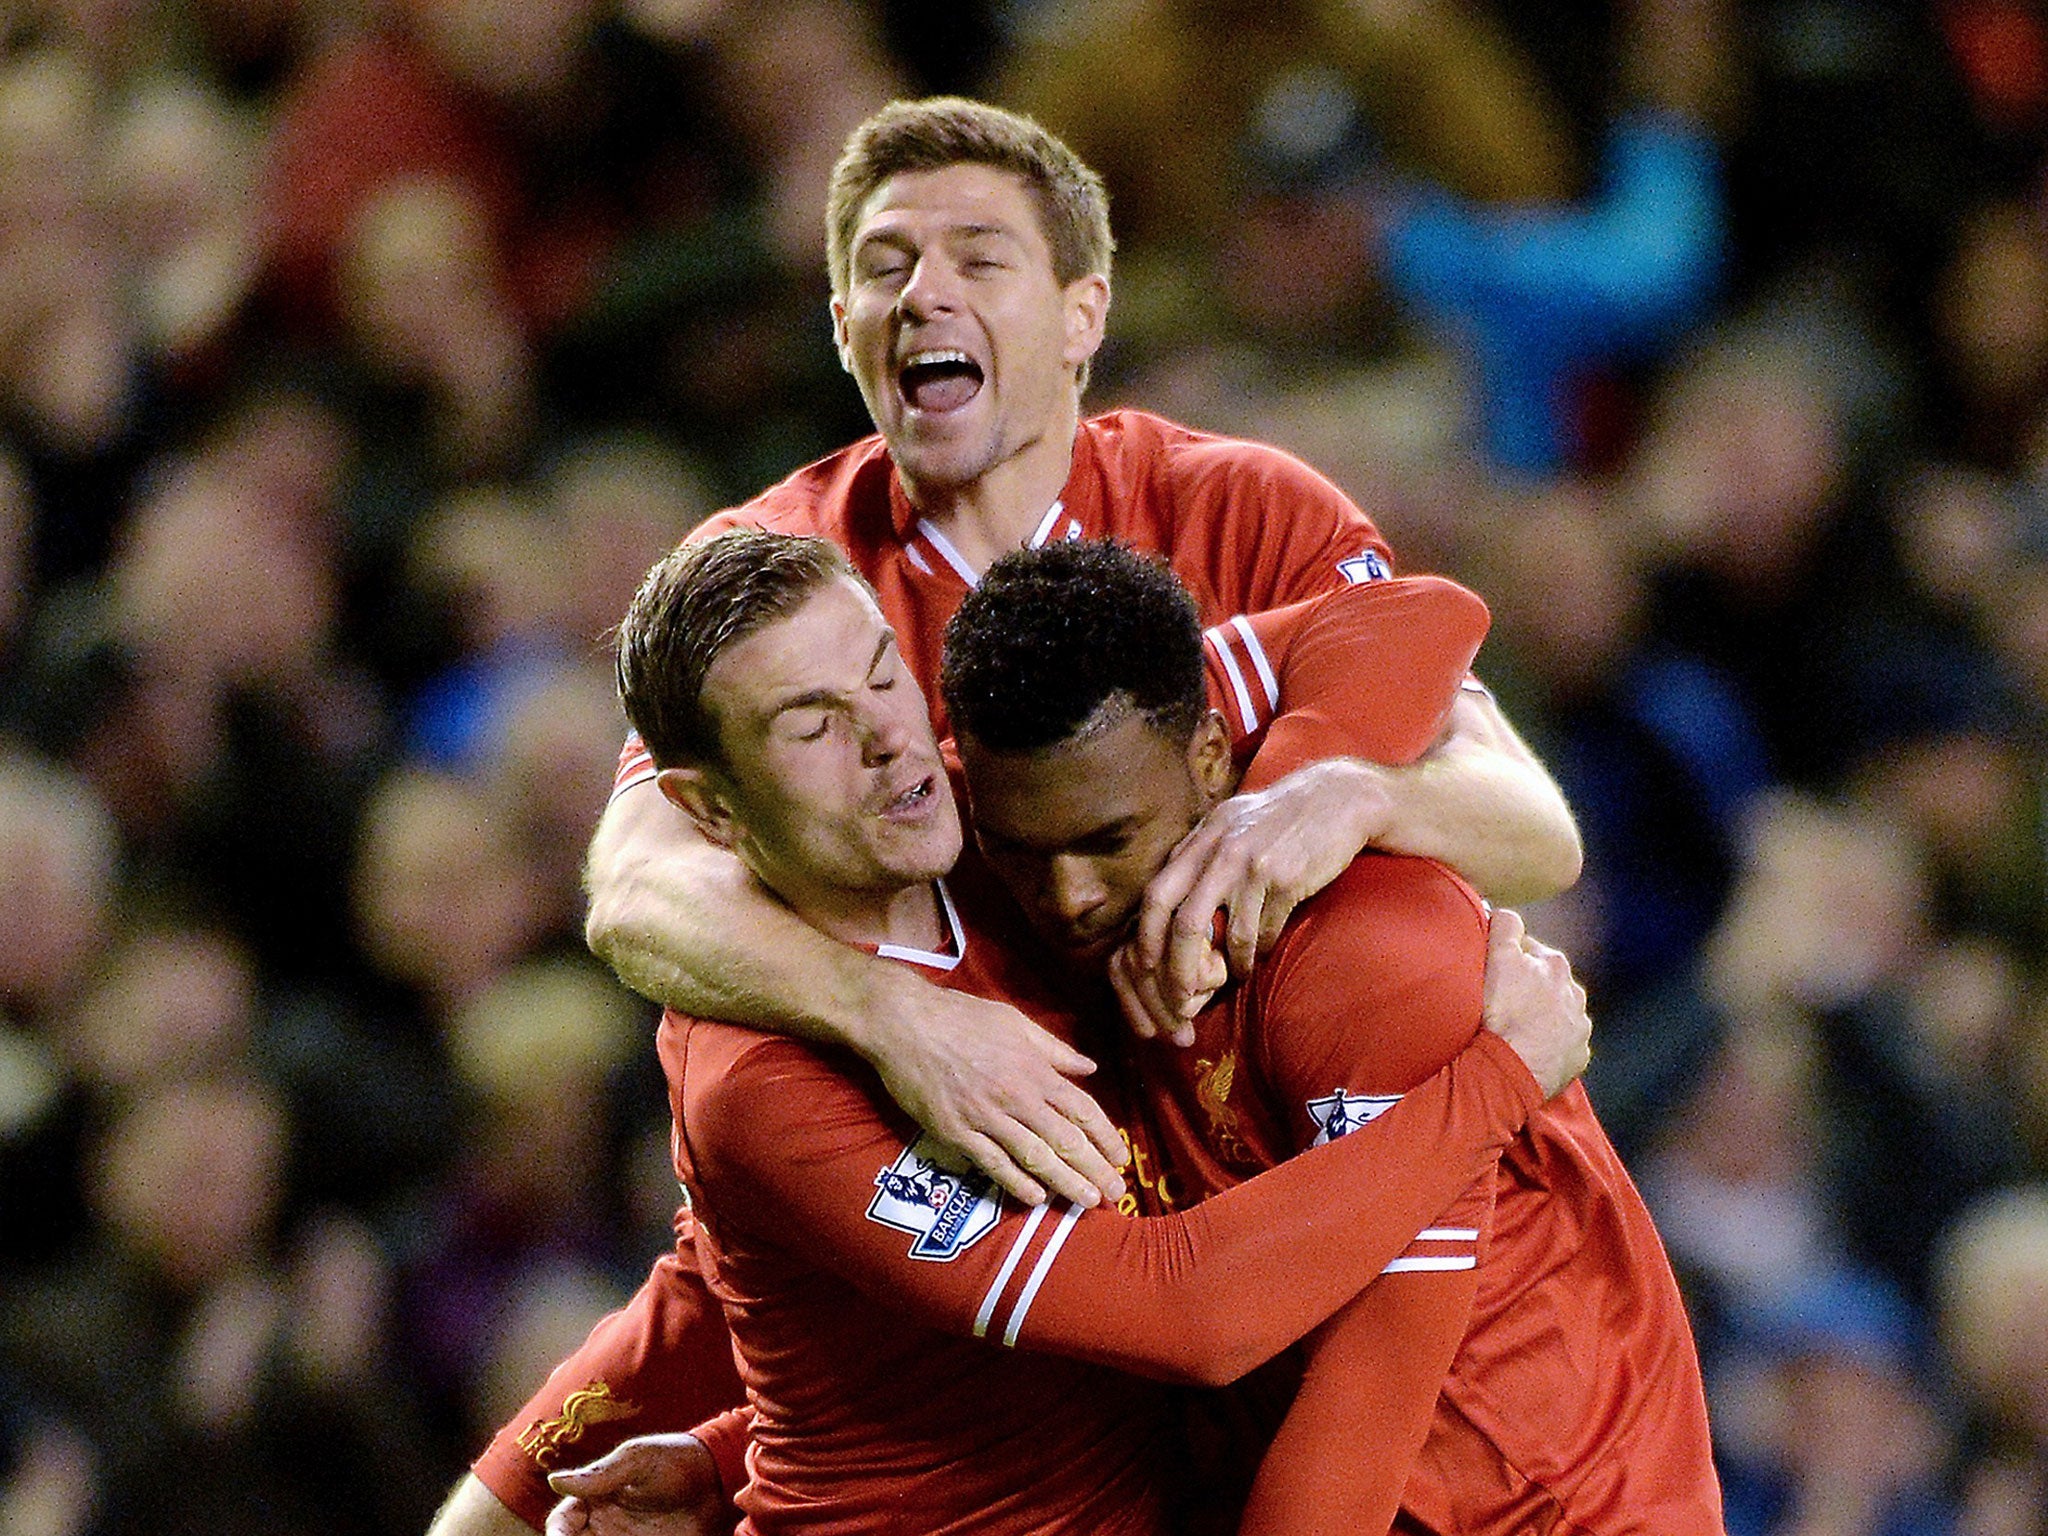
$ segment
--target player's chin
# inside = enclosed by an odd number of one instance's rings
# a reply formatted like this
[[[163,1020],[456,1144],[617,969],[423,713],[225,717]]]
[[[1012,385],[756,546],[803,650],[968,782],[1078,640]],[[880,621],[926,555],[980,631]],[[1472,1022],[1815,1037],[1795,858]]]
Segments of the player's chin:
[[[1127,937],[1128,925],[1121,924],[1109,929],[1087,929],[1078,931],[1061,923],[1045,930],[1046,936],[1067,963],[1077,969],[1093,971],[1106,970],[1111,958]]]

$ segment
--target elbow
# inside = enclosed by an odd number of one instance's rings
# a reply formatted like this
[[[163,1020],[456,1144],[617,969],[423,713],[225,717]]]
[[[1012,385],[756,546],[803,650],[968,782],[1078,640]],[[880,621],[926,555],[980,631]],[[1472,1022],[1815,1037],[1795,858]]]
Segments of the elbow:
[[[1556,814],[1537,834],[1523,839],[1512,862],[1495,871],[1496,878],[1484,884],[1485,894],[1497,906],[1526,907],[1563,893],[1577,883],[1583,870],[1584,849],[1576,824],[1560,800]]]
[[[1546,866],[1543,872],[1547,888],[1542,894],[1546,896],[1558,895],[1575,885],[1583,872],[1584,848],[1577,826],[1567,812],[1560,817],[1560,825],[1549,844]]]
[[[589,890],[584,925],[584,939],[589,952],[609,966],[614,965],[625,926],[620,904],[612,894],[593,887]]]
[[[609,965],[613,964],[628,923],[631,883],[620,864],[616,849],[600,838],[592,846],[587,856],[584,871],[585,910],[584,937],[586,945],[595,956]]]
[[[1175,1317],[1175,1354],[1167,1369],[1168,1378],[1180,1385],[1211,1388],[1228,1387],[1270,1359],[1277,1349],[1264,1347],[1266,1342],[1251,1337],[1253,1329],[1239,1307],[1233,1305],[1221,1310],[1208,1308],[1179,1312]]]

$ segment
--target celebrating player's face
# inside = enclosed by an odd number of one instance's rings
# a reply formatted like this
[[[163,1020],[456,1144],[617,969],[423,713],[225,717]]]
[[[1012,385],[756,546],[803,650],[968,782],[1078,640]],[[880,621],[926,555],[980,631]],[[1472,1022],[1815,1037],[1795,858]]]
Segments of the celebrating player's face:
[[[1186,748],[1150,726],[1140,714],[1127,712],[1110,725],[1039,753],[990,753],[964,737],[961,742],[978,846],[1042,935],[1077,960],[1100,961],[1124,939],[1150,881],[1176,845],[1214,802],[1229,766],[1227,748],[1212,720]]]
[[[763,880],[822,927],[836,914],[867,917],[876,902],[947,871],[958,855],[963,834],[921,691],[899,655],[895,636],[866,590],[850,579],[830,581],[793,612],[728,647],[707,671],[702,695],[717,725],[726,761],[718,792],[731,811],[733,843]]]
[[[900,471],[913,489],[958,490],[1035,449],[1065,459],[1075,412],[1074,373],[1100,342],[1109,289],[1099,276],[1060,285],[1032,196],[1020,177],[985,165],[960,164],[892,177],[869,198],[851,245],[848,290],[833,306],[837,344]]]

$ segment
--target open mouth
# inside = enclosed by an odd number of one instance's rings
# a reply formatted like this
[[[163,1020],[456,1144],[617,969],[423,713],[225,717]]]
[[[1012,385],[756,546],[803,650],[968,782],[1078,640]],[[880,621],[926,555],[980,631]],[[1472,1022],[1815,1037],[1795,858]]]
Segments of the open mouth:
[[[940,414],[960,409],[980,391],[984,377],[981,367],[963,351],[955,349],[921,351],[908,358],[899,371],[899,387],[906,402],[918,412]]]
[[[916,817],[930,804],[935,791],[935,777],[926,776],[890,799],[883,805],[881,813],[885,818],[899,819]]]

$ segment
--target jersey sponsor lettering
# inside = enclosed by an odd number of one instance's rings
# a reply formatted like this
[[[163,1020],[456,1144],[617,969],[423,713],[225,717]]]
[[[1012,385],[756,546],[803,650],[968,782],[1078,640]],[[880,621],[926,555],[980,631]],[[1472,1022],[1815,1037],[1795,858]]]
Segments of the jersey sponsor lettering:
[[[994,1227],[1000,1214],[1000,1197],[993,1192],[993,1181],[924,1134],[875,1176],[876,1193],[866,1211],[868,1219],[914,1236],[908,1252],[913,1259],[937,1262],[951,1261]]]
[[[1306,1102],[1305,1109],[1318,1130],[1310,1145],[1319,1146],[1339,1138],[1379,1117],[1399,1101],[1401,1095],[1352,1095],[1340,1090]]]

